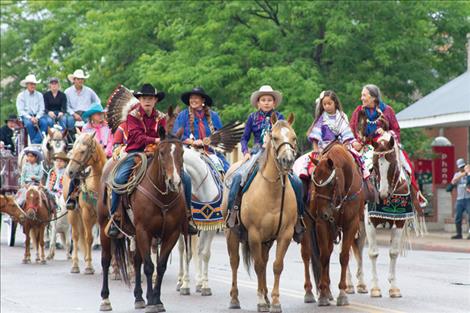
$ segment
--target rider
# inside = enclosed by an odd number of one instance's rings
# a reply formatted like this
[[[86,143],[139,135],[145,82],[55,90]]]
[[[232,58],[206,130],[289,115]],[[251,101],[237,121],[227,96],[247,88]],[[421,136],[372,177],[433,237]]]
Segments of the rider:
[[[106,156],[109,158],[112,154],[113,142],[113,136],[109,127],[107,123],[104,118],[104,112],[103,108],[100,103],[94,103],[88,110],[83,113],[82,118],[88,122],[82,127],[82,132],[89,133],[95,133],[94,137],[99,144],[105,149]]]
[[[282,95],[279,91],[273,90],[271,86],[266,85],[261,87],[258,91],[253,92],[250,99],[252,105],[258,110],[249,115],[241,141],[242,151],[244,155],[244,159],[242,164],[232,176],[229,195],[229,201],[227,207],[229,211],[229,216],[227,222],[228,226],[232,227],[239,223],[237,213],[232,214],[233,210],[239,210],[242,196],[241,191],[246,182],[248,175],[257,164],[258,159],[264,150],[264,135],[269,132],[272,126],[270,120],[272,115],[275,114],[279,120],[284,120],[284,116],[279,112],[275,110],[282,100]],[[303,215],[302,188],[301,183],[297,176],[289,174],[290,180],[296,195],[298,207],[298,219],[295,227],[294,240],[299,243],[304,230],[302,219]],[[248,144],[252,133],[254,140],[253,148],[249,151]]]
[[[175,133],[181,128],[185,128],[182,137],[183,143],[197,147],[204,147],[203,139],[209,136],[217,130],[222,128],[222,123],[218,114],[210,108],[213,102],[212,98],[206,94],[202,87],[197,87],[189,91],[182,94],[181,97],[182,102],[186,104],[188,108],[179,113],[172,131]],[[218,170],[226,172],[229,168],[229,164],[225,157],[220,153],[216,151],[215,154],[218,159],[214,164],[218,167]],[[213,155],[214,151],[206,146],[206,151],[209,155]]]
[[[350,125],[357,141],[353,143],[353,147],[360,152],[365,153],[364,146],[369,145],[383,134],[387,128],[398,144],[400,141],[400,128],[392,107],[382,102],[380,89],[376,85],[368,84],[363,87],[361,95],[362,105],[359,105],[352,114]],[[427,201],[421,193],[416,181],[412,164],[407,155],[400,145],[400,151],[399,156],[405,170],[409,174],[412,185],[417,192],[417,199],[422,207],[427,206]],[[358,118],[362,114],[366,118]]]
[[[62,195],[63,191],[63,177],[65,173],[65,168],[69,160],[68,156],[64,152],[60,152],[53,155],[52,159],[54,160],[54,167],[49,171],[48,176],[46,182],[46,189],[48,198],[52,206],[50,206],[54,211],[57,205],[54,198],[55,195]]]
[[[17,193],[16,200],[20,207],[23,205],[26,199],[26,191],[29,184],[39,185],[43,176],[43,171],[41,163],[43,159],[42,153],[34,147],[27,147],[23,150],[26,157],[26,161],[22,168],[20,179],[20,189]]]
[[[158,137],[158,128],[166,126],[165,115],[154,108],[155,104],[161,101],[165,96],[165,92],[159,92],[150,84],[144,84],[139,91],[133,94],[141,101],[131,110],[127,116],[128,138],[126,151],[128,155],[119,168],[114,179],[117,184],[123,184],[127,182],[135,164],[133,155],[139,152],[143,152],[146,146],[152,144],[157,144],[161,141]],[[119,203],[120,195],[113,190],[111,204],[111,216],[110,221],[107,227],[107,233],[109,237],[116,237],[119,233],[117,226],[113,221],[113,217],[118,207]],[[182,177],[185,188],[186,201],[188,202],[188,193],[190,202],[191,197],[190,178],[183,172]],[[189,223],[189,234],[197,234],[197,229],[190,218]],[[189,201],[188,215],[190,216],[190,203]]]

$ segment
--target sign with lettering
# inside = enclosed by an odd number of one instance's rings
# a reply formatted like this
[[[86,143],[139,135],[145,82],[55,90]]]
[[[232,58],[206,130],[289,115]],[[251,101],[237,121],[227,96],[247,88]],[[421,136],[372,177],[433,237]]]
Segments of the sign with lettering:
[[[433,160],[433,176],[432,174],[434,184],[446,184],[450,183],[452,179],[454,174],[455,162],[455,146],[435,146],[431,148],[436,156]]]

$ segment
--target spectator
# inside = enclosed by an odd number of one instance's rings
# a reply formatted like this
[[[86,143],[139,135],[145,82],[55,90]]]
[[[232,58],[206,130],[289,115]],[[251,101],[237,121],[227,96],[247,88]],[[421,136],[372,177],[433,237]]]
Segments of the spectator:
[[[68,74],[68,79],[74,84],[65,90],[67,98],[67,110],[69,114],[73,117],[74,121],[82,121],[82,115],[85,111],[89,110],[93,103],[100,103],[100,100],[94,91],[90,88],[84,85],[85,80],[90,76],[84,74],[83,70],[79,69],[72,74]]]
[[[14,133],[14,130],[17,126],[16,122],[18,117],[14,114],[10,114],[5,122],[5,125],[0,128],[0,141],[4,144],[6,149],[10,150],[13,155],[15,151],[15,146],[12,138]]]
[[[18,94],[16,103],[18,114],[22,120],[25,127],[33,144],[39,144],[42,142],[43,136],[47,131],[47,120],[44,114],[44,101],[43,96],[40,92],[36,91],[36,86],[39,82],[33,74],[29,74],[25,79],[21,81],[20,85],[27,88]]]
[[[48,123],[48,127],[52,127],[57,121],[63,129],[73,130],[74,126],[74,118],[67,114],[67,98],[65,94],[60,89],[60,84],[58,78],[51,78],[49,81],[49,91],[44,93],[45,113]]]
[[[452,236],[451,239],[462,239],[462,221],[463,213],[466,212],[467,214],[469,227],[470,225],[470,192],[467,187],[467,182],[470,175],[470,166],[468,163],[467,166],[462,158],[457,160],[456,164],[458,168],[458,172],[455,173],[451,183],[457,186],[456,211],[455,221],[456,229],[456,235]],[[470,233],[467,238],[470,239]]]

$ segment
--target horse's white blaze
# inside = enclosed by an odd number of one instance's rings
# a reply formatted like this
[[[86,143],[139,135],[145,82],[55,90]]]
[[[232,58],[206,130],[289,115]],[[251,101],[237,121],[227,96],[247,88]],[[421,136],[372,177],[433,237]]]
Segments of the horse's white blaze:
[[[288,135],[290,131],[291,130],[287,127],[282,127],[280,131],[283,141],[284,142],[289,142],[289,138]],[[286,153],[291,154],[291,156],[295,158],[295,155],[293,149],[290,148],[290,146],[285,146],[289,148],[286,149]]]
[[[388,175],[388,171],[390,164],[385,158],[379,158],[379,162],[378,160],[379,165],[380,179],[379,192],[381,197],[383,198],[387,197],[389,187],[387,175]]]
[[[171,144],[171,151],[170,151],[172,159],[173,165],[173,180],[175,185],[179,185],[181,180],[180,176],[178,174],[176,169],[175,158],[175,152],[176,148],[175,144]]]

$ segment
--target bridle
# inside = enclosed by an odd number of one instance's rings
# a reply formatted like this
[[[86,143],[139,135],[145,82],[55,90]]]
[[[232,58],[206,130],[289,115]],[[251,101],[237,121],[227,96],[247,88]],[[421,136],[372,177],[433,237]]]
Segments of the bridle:
[[[78,160],[72,157],[70,157],[70,162],[74,162],[78,164],[79,166],[78,171],[77,169],[76,173],[79,173],[83,171],[88,165],[89,160],[96,154],[96,144],[97,144],[96,140],[92,137],[88,139],[91,140],[91,146],[85,151],[87,152],[83,158],[83,160]],[[72,151],[73,153],[73,148]]]
[[[397,189],[400,182],[400,164],[399,164],[397,156],[395,156],[396,161],[397,159],[397,164],[395,164],[395,168],[393,173],[392,180],[389,190],[389,194],[388,198],[389,198],[394,195]],[[373,155],[377,157],[377,159],[384,159],[391,164],[392,163],[385,159],[386,156],[395,152],[396,152],[395,148],[393,146],[391,149],[384,151],[373,151]],[[380,175],[380,171],[377,172],[376,175]],[[374,168],[375,166],[375,159],[374,161]]]

